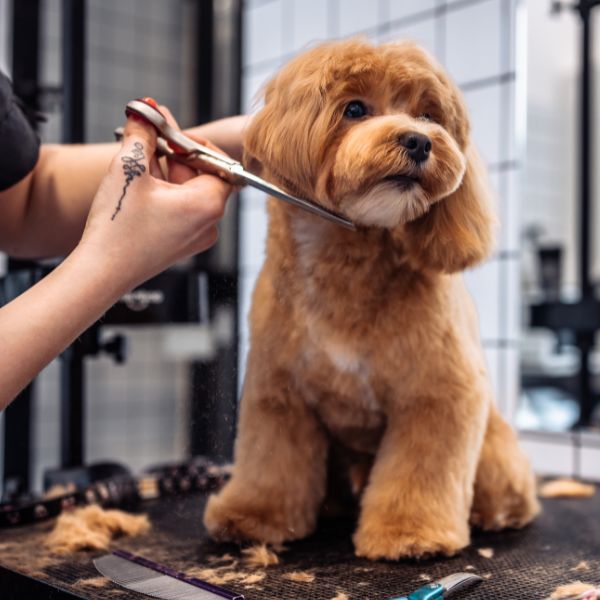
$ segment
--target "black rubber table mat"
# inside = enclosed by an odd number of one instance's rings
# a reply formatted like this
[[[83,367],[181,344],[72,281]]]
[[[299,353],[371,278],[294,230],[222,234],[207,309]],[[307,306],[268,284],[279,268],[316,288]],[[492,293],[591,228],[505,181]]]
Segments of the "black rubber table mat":
[[[600,494],[593,498],[573,500],[545,500],[543,513],[533,525],[524,530],[495,533],[473,532],[473,545],[454,558],[376,563],[354,557],[351,539],[353,522],[328,520],[321,523],[317,534],[309,539],[289,545],[288,550],[280,554],[280,564],[266,568],[266,578],[251,586],[230,583],[227,587],[244,594],[247,600],[272,599],[282,600],[303,598],[330,600],[342,591],[351,600],[387,600],[424,585],[426,576],[435,579],[457,571],[470,570],[488,578],[477,587],[452,597],[458,599],[544,599],[558,586],[577,580],[600,584]],[[43,537],[51,527],[51,523],[0,532],[0,596],[1,600],[70,597],[50,587],[54,586],[73,593],[77,597],[103,599],[114,598],[139,599],[143,596],[122,589],[111,583],[98,588],[91,587],[85,580],[98,577],[91,560],[100,553],[81,552],[67,559],[48,556],[42,545]],[[207,557],[229,553],[239,558],[239,547],[216,544],[208,539],[200,524],[204,499],[197,495],[178,500],[159,501],[146,506],[153,525],[153,532],[134,539],[117,541],[114,546],[125,548],[182,571],[203,566],[214,567]],[[283,579],[282,575],[294,571],[307,571],[315,576],[313,583],[296,582]],[[41,596],[32,583],[33,579],[44,582],[46,594]],[[491,547],[494,552],[493,558],[484,558],[476,550]],[[575,568],[583,559],[589,563],[589,570],[576,572]],[[240,566],[235,570],[254,571]]]

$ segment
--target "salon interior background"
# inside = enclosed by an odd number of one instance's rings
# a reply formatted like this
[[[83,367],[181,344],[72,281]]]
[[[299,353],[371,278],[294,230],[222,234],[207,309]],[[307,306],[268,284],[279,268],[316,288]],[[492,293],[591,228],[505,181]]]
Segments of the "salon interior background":
[[[501,411],[513,420],[519,399],[520,286],[524,164],[527,148],[524,132],[528,111],[526,42],[527,12],[548,10],[545,0],[374,0],[367,5],[359,0],[248,0],[243,5],[242,66],[242,111],[255,110],[258,104],[252,100],[262,84],[286,60],[314,40],[343,37],[360,33],[375,41],[409,38],[421,43],[441,61],[462,88],[470,110],[475,140],[487,163],[498,200],[498,210],[502,223],[497,250],[487,263],[465,275],[477,303],[486,355]],[[195,91],[190,87],[197,59],[190,51],[193,28],[187,14],[193,2],[182,0],[125,0],[115,1],[87,0],[86,110],[86,141],[109,141],[113,127],[121,122],[125,101],[141,95],[152,95],[171,108],[183,124],[190,124],[194,114]],[[124,368],[103,357],[88,362],[86,456],[89,461],[113,457],[136,468],[158,461],[181,458],[187,453],[188,359],[174,349],[190,328],[127,329],[132,351]],[[249,341],[245,322],[251,291],[262,261],[266,227],[265,198],[255,191],[245,191],[239,202],[240,372]],[[57,464],[59,370],[55,362],[42,373],[36,386],[34,430],[35,482],[45,467]],[[60,0],[42,0],[41,80],[49,89],[60,88]],[[523,443],[540,472],[572,472],[572,442],[523,433]],[[10,71],[10,0],[0,0],[0,66]],[[584,447],[579,457],[581,475],[600,478],[600,451]],[[60,114],[49,93],[49,117],[41,132],[44,142],[60,140]],[[561,40],[550,41],[556,50]]]

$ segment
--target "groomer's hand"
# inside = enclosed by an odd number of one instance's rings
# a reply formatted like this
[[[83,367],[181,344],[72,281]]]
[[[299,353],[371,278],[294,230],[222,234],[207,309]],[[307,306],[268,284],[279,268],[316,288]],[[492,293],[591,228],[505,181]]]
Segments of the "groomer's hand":
[[[217,225],[223,215],[231,186],[214,176],[206,174],[198,175],[186,166],[169,165],[168,181],[163,180],[163,175],[155,155],[156,135],[153,128],[136,117],[130,117],[126,124],[122,147],[111,163],[109,172],[103,180],[93,202],[78,251],[93,254],[114,277],[122,277],[126,288],[132,287],[160,272],[177,261],[205,250],[214,244],[218,236]]]
[[[171,165],[165,181],[155,155],[156,136],[153,129],[145,123],[128,119],[122,147],[114,159],[93,200],[81,241],[60,265],[38,283],[0,309],[0,346],[2,353],[0,364],[0,411],[4,409],[36,374],[93,323],[99,319],[123,294],[180,259],[205,250],[217,240],[217,225],[223,214],[230,187],[215,176],[203,175]],[[75,158],[71,168],[78,185],[87,176],[78,170],[78,163]],[[80,225],[79,216],[73,214],[74,231]],[[63,226],[67,221],[62,219],[57,222]]]

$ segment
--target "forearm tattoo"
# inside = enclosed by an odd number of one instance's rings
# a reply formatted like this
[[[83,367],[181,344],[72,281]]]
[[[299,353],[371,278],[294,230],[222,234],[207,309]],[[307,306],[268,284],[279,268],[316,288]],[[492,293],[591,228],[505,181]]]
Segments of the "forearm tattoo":
[[[140,162],[145,158],[143,145],[139,142],[135,142],[130,156],[125,156],[121,158],[123,165],[123,172],[125,176],[125,181],[120,198],[119,199],[111,220],[114,220],[121,209],[123,200],[129,186],[135,177],[141,176],[146,170],[146,166]]]

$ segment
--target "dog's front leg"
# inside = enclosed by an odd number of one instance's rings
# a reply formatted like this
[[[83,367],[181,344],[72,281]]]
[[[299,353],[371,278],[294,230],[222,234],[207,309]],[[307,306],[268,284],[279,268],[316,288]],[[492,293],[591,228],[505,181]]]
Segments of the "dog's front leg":
[[[269,381],[253,382],[254,373],[250,373],[242,403],[238,437],[236,441],[236,459],[232,478],[220,493],[211,497],[205,510],[204,522],[211,535],[217,540],[253,540],[275,544],[304,537],[314,529],[319,508],[325,493],[327,442],[323,429],[313,413],[300,398],[293,396],[293,387],[276,376]],[[262,365],[262,374],[269,366]]]
[[[361,505],[361,514],[354,540],[357,555],[375,559],[398,559],[404,557],[420,557],[438,553],[452,555],[469,544],[469,513],[472,500],[473,484],[487,413],[487,405],[482,396],[465,391],[464,386],[458,386],[462,391],[461,397],[449,397],[453,385],[448,385],[445,396],[441,394],[435,398],[415,398],[409,406],[396,408],[388,417],[387,429],[382,440]]]

